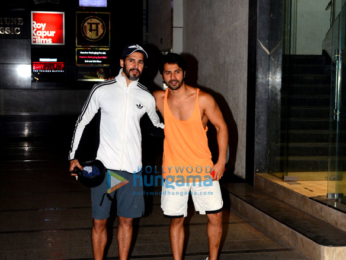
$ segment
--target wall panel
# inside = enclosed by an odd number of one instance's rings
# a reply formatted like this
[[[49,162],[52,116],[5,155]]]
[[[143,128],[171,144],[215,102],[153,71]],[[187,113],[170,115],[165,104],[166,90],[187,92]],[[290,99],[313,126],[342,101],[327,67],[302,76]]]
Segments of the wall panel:
[[[228,124],[230,135],[229,164],[229,168],[233,168],[236,175],[245,178],[245,158],[246,136],[247,80],[248,24],[248,16],[249,10],[248,1],[228,0],[212,1],[214,0],[207,0],[202,3],[198,0],[184,0],[184,20],[183,53],[185,53],[188,60],[188,68],[186,80],[190,83],[200,87],[213,95],[220,107]]]

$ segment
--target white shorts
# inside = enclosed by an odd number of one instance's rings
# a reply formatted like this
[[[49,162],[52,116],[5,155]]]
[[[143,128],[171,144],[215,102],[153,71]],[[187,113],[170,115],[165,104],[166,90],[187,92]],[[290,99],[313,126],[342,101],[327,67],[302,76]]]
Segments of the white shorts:
[[[187,217],[187,211],[189,194],[191,194],[196,212],[200,214],[209,214],[216,213],[222,211],[223,203],[220,186],[218,181],[209,182],[209,185],[204,185],[204,182],[190,183],[182,183],[170,182],[165,180],[162,187],[161,203],[161,207],[163,211],[165,217],[175,218],[176,217]]]

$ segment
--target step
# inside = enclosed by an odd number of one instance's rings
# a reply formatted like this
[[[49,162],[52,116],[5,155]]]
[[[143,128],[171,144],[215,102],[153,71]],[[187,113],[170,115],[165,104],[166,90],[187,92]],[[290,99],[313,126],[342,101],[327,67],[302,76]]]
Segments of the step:
[[[281,120],[281,125],[282,129],[297,130],[329,130],[330,126],[329,118],[324,119],[322,118],[317,119],[301,118],[291,118],[288,120],[284,118],[284,119]]]
[[[288,156],[328,156],[329,154],[329,143],[289,143],[288,145],[282,144],[280,144],[280,147],[285,148],[285,146],[287,150],[286,152]]]
[[[331,91],[331,89],[330,84],[312,84],[314,85],[308,84],[292,84],[294,85],[284,86],[282,89],[283,97],[289,96],[292,95],[330,95]]]
[[[290,142],[297,143],[303,142],[308,143],[314,142],[325,143],[329,142],[329,136],[332,132],[331,131],[321,130],[308,130],[310,131],[302,130],[291,130],[287,131],[282,131],[282,132],[283,139],[285,135]]]
[[[293,172],[322,172],[330,170],[333,170],[337,162],[345,164],[346,160],[346,156],[340,156],[336,157],[336,156],[323,155],[319,156],[312,155],[298,156],[300,155],[285,156],[283,153],[279,156],[275,156],[271,172],[284,171],[284,167],[286,167],[286,171]],[[340,153],[343,154],[345,153]]]
[[[289,76],[287,75],[283,75],[282,77],[282,81],[286,83],[295,84],[314,84],[318,83],[323,84],[331,84],[331,75],[319,74],[321,75],[315,74],[290,74]]]
[[[287,66],[287,65],[291,66],[296,65],[324,65],[326,64],[326,60],[324,56],[320,55],[284,55],[283,58],[283,66]]]
[[[303,83],[292,83],[288,81],[283,81],[282,84],[282,90],[284,90],[288,89],[292,87],[306,87],[310,86],[311,87],[324,87],[329,86],[330,88],[331,84],[332,83],[323,83],[319,82],[312,85],[308,83],[309,84]]]
[[[253,187],[247,184],[239,183],[225,185],[224,187],[228,190],[232,208],[280,241],[289,245],[310,259],[316,260],[333,259],[346,259],[346,232],[341,230],[326,222],[321,220],[280,201]],[[336,254],[342,258],[335,258]],[[334,256],[334,258],[329,257]]]
[[[280,144],[281,149],[285,149],[288,151],[286,152],[288,156],[335,156],[335,154],[331,155],[329,153],[336,150],[336,146],[335,144],[323,143],[313,142],[315,143],[288,143],[288,145],[284,144]],[[338,145],[338,150],[339,148],[342,152],[346,150],[346,144],[344,143]]]
[[[329,155],[324,155],[326,156],[279,156],[275,157],[276,163],[273,164],[277,165],[281,165],[281,169],[272,169],[272,171],[283,171],[283,168],[284,162],[287,168],[286,170],[290,172],[304,172],[306,171],[311,172],[315,172],[328,171]]]
[[[322,193],[315,191],[311,194],[310,190],[314,190],[314,181],[299,181],[309,172],[297,174],[299,180],[294,183],[282,181],[284,179],[265,173],[255,173],[255,187],[260,190],[285,203],[301,210],[332,225],[341,230],[346,231],[346,210],[341,210],[333,205],[329,205],[326,203],[317,202],[316,200],[321,200]],[[327,181],[324,179],[323,183],[325,183],[325,191],[323,191],[324,196],[326,199],[327,187]],[[302,186],[306,193],[298,192],[298,185]],[[342,209],[345,209],[345,205],[343,205]],[[319,196],[315,193],[321,194]]]
[[[329,136],[330,138],[330,134],[334,133],[332,131],[324,130],[291,130],[287,131],[282,131],[282,137],[283,139],[287,136],[288,141],[294,143],[298,143],[302,142],[309,143],[316,142],[321,143],[325,143],[329,142]]]
[[[291,143],[321,143],[330,142],[335,143],[336,141],[336,133],[335,131],[327,130],[292,130],[282,129],[281,134],[281,139],[284,143],[285,140],[290,142]],[[346,132],[344,131],[340,131],[339,134],[339,143],[341,143],[346,140]]]
[[[306,96],[308,95],[292,95],[287,99],[283,98],[282,101],[282,105],[285,106],[296,106],[305,107],[314,106],[312,107],[320,106],[325,107],[330,105],[330,96],[326,95]]]
[[[331,71],[331,67],[330,65],[312,64],[291,64],[291,66],[284,66],[287,64],[284,64],[283,67],[283,73],[284,75],[299,74],[329,74],[329,76]]]
[[[303,107],[305,108],[299,107],[290,107],[288,112],[290,116],[290,117],[295,118],[329,118],[330,116],[330,107],[328,106],[324,106],[326,107]],[[288,108],[283,108],[283,110],[286,109]]]

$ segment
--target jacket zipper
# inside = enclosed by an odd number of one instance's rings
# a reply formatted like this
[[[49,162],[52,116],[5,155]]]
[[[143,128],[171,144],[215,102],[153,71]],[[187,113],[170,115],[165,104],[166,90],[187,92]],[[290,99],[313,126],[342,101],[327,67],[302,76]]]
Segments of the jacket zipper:
[[[127,114],[128,98],[128,85],[126,88],[126,97],[125,110],[125,114],[124,131],[123,148],[122,147],[121,165],[120,170],[123,171],[123,160],[125,149],[126,136],[127,120]]]

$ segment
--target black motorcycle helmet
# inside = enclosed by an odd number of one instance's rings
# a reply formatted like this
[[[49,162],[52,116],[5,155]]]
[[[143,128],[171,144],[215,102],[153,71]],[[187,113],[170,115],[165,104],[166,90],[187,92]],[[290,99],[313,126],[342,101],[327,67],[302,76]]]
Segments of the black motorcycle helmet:
[[[77,167],[74,168],[73,172],[77,174],[78,176],[78,180],[84,185],[88,187],[95,187],[100,185],[103,181],[105,177],[106,169],[101,161],[97,160],[90,160],[92,161],[88,161],[82,162],[80,163],[83,168],[83,170],[82,170]]]

